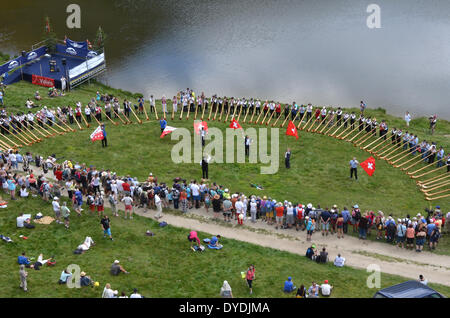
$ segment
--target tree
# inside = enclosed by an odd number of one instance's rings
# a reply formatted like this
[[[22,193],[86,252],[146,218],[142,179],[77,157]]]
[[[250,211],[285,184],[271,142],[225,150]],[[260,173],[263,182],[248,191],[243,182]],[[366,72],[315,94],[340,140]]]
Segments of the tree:
[[[51,26],[49,17],[47,16],[45,19],[45,23],[43,35],[43,40],[48,48],[49,49],[49,53],[55,53],[56,51],[57,38],[56,34]]]
[[[96,39],[94,45],[93,44],[95,52],[96,51],[104,48],[105,42],[107,37],[100,25],[99,27],[96,35]]]

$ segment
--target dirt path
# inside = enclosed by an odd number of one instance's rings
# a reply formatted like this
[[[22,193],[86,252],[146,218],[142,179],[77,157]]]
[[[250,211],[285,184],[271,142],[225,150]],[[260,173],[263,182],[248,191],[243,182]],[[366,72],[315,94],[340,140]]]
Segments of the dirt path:
[[[326,247],[329,254],[329,259],[333,260],[339,253],[346,258],[346,266],[364,269],[371,264],[375,264],[379,266],[382,272],[401,276],[416,280],[421,273],[430,282],[437,283],[450,286],[450,256],[438,255],[425,251],[421,253],[396,247],[382,242],[362,241],[354,237],[347,236],[343,239],[337,239],[336,235],[323,236],[319,233],[314,233],[312,238],[318,249]],[[224,237],[285,251],[305,256],[306,249],[312,244],[306,241],[306,232],[298,231],[294,229],[284,230],[274,228],[259,220],[252,224],[248,218],[244,226],[238,226],[234,223],[228,223],[213,220],[212,208],[208,214],[202,207],[201,209],[192,209],[185,215],[180,215],[176,212],[165,213],[159,221],[165,221],[170,225],[213,234],[219,234]],[[134,212],[139,215],[153,219],[157,211],[151,210],[146,211],[135,207]],[[52,171],[45,175],[50,181],[54,179]],[[35,172],[42,173],[42,170],[32,167]],[[109,207],[109,203],[105,199],[105,207]],[[119,203],[119,209],[123,211],[123,206]],[[352,231],[351,226],[348,231]]]

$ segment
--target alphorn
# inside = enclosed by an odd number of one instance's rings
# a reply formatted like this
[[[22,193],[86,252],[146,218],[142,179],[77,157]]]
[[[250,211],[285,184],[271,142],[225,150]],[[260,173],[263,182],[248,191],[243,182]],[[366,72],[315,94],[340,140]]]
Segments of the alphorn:
[[[295,120],[297,119],[299,112],[300,114],[299,110],[296,114],[297,115],[293,117],[295,118],[291,121],[294,123],[295,126]],[[280,127],[283,128],[286,121],[287,120],[285,120]],[[287,119],[289,118],[288,116]],[[300,120],[301,122],[301,119]]]
[[[440,194],[445,193],[450,191],[450,187],[449,189],[440,190],[440,191],[429,194],[428,195],[428,196],[432,195],[431,196]]]
[[[342,135],[348,131],[350,128],[350,131],[353,131],[355,129],[355,125],[354,123],[353,126],[354,128],[352,129],[351,130],[352,124],[349,123],[347,128],[343,128],[345,129],[339,133],[340,134],[334,136],[334,137],[339,139],[341,135]],[[347,121],[351,119],[349,117],[349,119]]]
[[[320,125],[324,125],[325,128],[326,126],[326,122],[328,118],[328,117],[330,114],[330,112],[328,112],[323,120],[322,118],[320,122],[319,120],[319,125],[312,130],[313,133],[317,131],[322,126]]]
[[[159,119],[156,107],[156,102],[154,106],[153,104],[153,108],[155,113],[156,120],[160,120]],[[131,120],[130,122],[128,118],[128,120],[131,124]],[[151,106],[152,108],[152,105]]]
[[[116,126],[119,124],[115,122],[106,114],[106,113],[104,110],[104,114],[107,119],[114,125]]]
[[[274,111],[276,110],[274,110],[271,115],[268,119],[266,123],[266,126],[268,122],[270,122],[276,112]],[[260,124],[264,124],[264,120],[263,122]]]
[[[413,174],[423,169],[423,168],[419,169],[419,170],[412,172],[413,173],[408,172],[406,173],[412,177],[410,178],[416,179],[429,174],[437,171],[447,166],[445,164],[444,166],[437,168],[422,174],[417,176]],[[428,165],[424,167],[425,168],[430,166]]]
[[[241,104],[240,109],[237,121],[239,121],[244,108]]]
[[[86,127],[89,128],[90,126],[83,114],[83,112],[81,112],[81,117]],[[82,128],[79,129],[82,130]]]
[[[122,124],[126,125],[126,123],[114,109],[113,107],[112,109],[114,113],[119,119],[122,123]]]
[[[55,134],[63,135],[64,133],[65,132],[59,131],[57,130],[45,122],[43,120],[43,124],[55,132]]]
[[[216,120],[219,108],[219,103],[217,103],[216,106],[215,115],[214,113],[213,121],[215,121]]]
[[[246,123],[246,120],[248,115],[250,111],[250,108],[248,108],[246,113],[244,117],[243,123]]]
[[[372,145],[377,142],[381,140],[384,136],[385,135],[380,136],[374,140],[369,144],[361,148],[363,149],[364,149],[364,150]]]
[[[181,106],[180,112],[180,116],[179,119],[182,120],[184,112],[184,106]]]
[[[447,186],[450,185],[450,181],[448,181],[438,186],[433,187],[428,190],[425,190],[427,191],[421,189],[421,191],[428,195],[434,195],[429,193],[430,191],[434,191],[434,190],[442,188]]]
[[[397,154],[391,158],[386,158],[386,159],[390,164],[394,164],[395,166],[395,167],[399,167],[397,166],[399,165],[395,165],[396,163],[411,155],[410,150],[411,149],[407,149]],[[395,158],[399,156],[401,156],[402,157],[398,158],[394,161],[391,161]]]
[[[315,124],[318,120],[318,118],[315,118],[315,115],[313,115],[314,118],[311,122],[311,124],[307,130],[305,125],[305,128],[307,132],[310,132],[312,128],[313,128]],[[319,124],[320,126],[320,123]]]
[[[339,124],[338,127],[330,136],[334,137],[334,136],[340,128],[344,127],[344,126],[346,122],[348,127],[349,116],[346,120],[343,119],[340,126]]]
[[[324,134],[330,136],[328,133],[330,132],[332,128],[336,127],[338,122],[339,122],[336,117],[336,120],[334,124],[326,131],[325,132]]]
[[[429,179],[422,181],[417,181],[415,182],[419,185],[424,184],[428,184],[428,183],[433,181],[434,180],[442,178],[442,175],[437,175],[439,176],[435,176]]]
[[[68,132],[65,128],[61,127],[56,121],[56,120],[51,121],[54,123],[56,127],[60,128],[62,131],[67,132]],[[75,120],[76,122],[76,119]]]
[[[284,126],[286,122],[289,118],[292,113],[292,110],[290,110],[288,116],[287,115],[281,126],[279,127],[284,127]],[[277,124],[276,123],[272,125],[273,127]],[[296,115],[299,113],[299,110],[298,110]],[[294,116],[296,117],[298,116]],[[294,120],[293,121],[294,123]]]
[[[22,147],[23,146],[22,144],[18,144],[5,135],[2,135],[2,136],[15,146],[18,148]]]
[[[211,102],[209,114],[208,118],[208,122],[211,118],[213,109],[213,103]],[[216,109],[218,107],[216,103]]]
[[[376,139],[376,132],[374,135],[373,131],[374,130],[371,130],[369,135],[364,138],[360,141],[355,142],[356,147],[357,146],[361,146],[363,144],[372,137],[374,137],[375,136],[376,140],[377,138]]]
[[[271,110],[267,109],[266,113],[263,118],[261,122],[259,123],[257,121],[257,124],[261,124],[264,122],[267,117],[267,115],[271,112],[269,111]]]
[[[260,118],[264,112],[264,110],[263,108],[262,110],[260,106],[260,112],[259,115],[256,119],[254,123],[255,124],[257,124],[258,123]],[[267,111],[268,113],[268,108]]]
[[[444,176],[426,185],[423,184],[421,185],[420,186],[425,189],[431,188],[445,183],[449,182],[450,180],[448,180],[450,176],[450,175],[446,175],[448,176]]]
[[[24,128],[26,126],[22,125],[22,128],[17,127],[18,131],[22,133],[22,135],[27,136],[27,138],[28,138],[33,142],[31,143],[36,143],[40,141],[38,138],[32,136],[28,133],[26,132]]]
[[[437,200],[438,199],[450,197],[450,194],[446,194],[448,195],[445,195],[437,197],[427,197],[426,199],[429,201]]]
[[[171,120],[175,119],[174,118],[175,112],[174,104],[172,100],[172,113]],[[147,122],[149,119],[146,112],[145,113]],[[145,111],[145,106],[144,109]]]
[[[364,124],[364,122],[362,123],[356,127],[356,124],[354,128],[350,130],[350,132],[346,134],[346,135],[342,137],[336,136],[336,138],[338,138],[342,140],[344,140],[349,136],[356,130]],[[364,129],[361,130],[364,131]],[[342,134],[341,132],[340,136]],[[349,129],[351,126],[350,124],[350,126]]]
[[[319,131],[319,132],[321,135],[327,126],[327,123],[325,123],[323,128]],[[333,120],[330,118],[328,122],[329,125],[329,121]]]
[[[22,138],[28,142],[32,144],[35,143],[35,140],[26,134],[18,127],[14,128],[11,124],[11,128]]]
[[[26,145],[30,145],[33,143],[29,141],[26,137],[21,135],[12,125],[10,125],[11,129],[15,132],[17,133],[15,134],[11,134],[16,137],[16,139],[20,140],[20,142],[24,143]]]
[[[37,136],[25,125],[22,126],[26,129],[24,130],[26,130],[40,142],[41,141],[43,140]]]
[[[364,133],[363,135],[364,137],[367,133],[368,132],[364,130],[366,129],[363,129],[357,133],[352,137],[349,139],[345,141],[350,142],[354,141],[352,140],[354,139],[362,133]]]
[[[418,161],[414,163],[406,168],[402,168],[402,171],[408,170],[409,169],[414,166],[415,166],[421,162],[423,159],[424,161],[434,154],[430,153],[429,155],[424,158],[421,158],[420,155],[417,157],[415,157],[402,164],[397,166],[398,167],[400,167],[414,160],[416,160]],[[425,163],[428,164],[430,163]]]
[[[304,130],[312,119],[313,119],[314,115],[313,117],[312,113],[311,111],[311,116],[309,120],[306,121],[304,126],[302,128],[301,125],[303,121],[300,121],[299,126],[298,124],[297,129]],[[307,113],[306,111],[303,117],[306,116],[307,116],[308,111]]]
[[[52,137],[53,135],[48,132],[48,131],[43,128],[38,124],[36,122],[36,125],[34,125],[34,130],[36,131],[43,136],[43,137],[48,138]],[[46,134],[42,133],[40,129],[44,130]]]
[[[75,130],[66,124],[63,120],[59,119],[62,124],[66,127],[68,127],[66,128],[70,130],[68,131],[75,132]],[[76,118],[75,121],[77,121]]]
[[[8,144],[2,140],[0,138],[0,143],[5,149],[6,150],[15,148],[18,149],[15,147],[13,147]]]
[[[253,109],[252,115],[249,122],[250,124],[253,123],[253,119],[257,109],[260,109],[260,107],[257,108],[256,105],[255,105]]]
[[[80,130],[84,130],[83,129],[80,124],[76,118],[75,116],[75,121]],[[81,111],[81,115],[82,117],[82,113]]]
[[[98,120],[96,116],[93,116],[93,117],[99,126],[101,126],[101,124],[99,120]],[[125,115],[125,117],[126,117],[126,116]]]
[[[383,139],[383,141],[376,144],[375,146],[368,150],[368,151],[372,153],[374,150],[385,143],[391,139],[387,138],[385,139]],[[380,149],[384,149],[386,145],[384,146],[382,146],[384,147]],[[366,147],[362,148],[365,149],[365,148]],[[385,137],[384,135],[383,137]]]
[[[194,120],[197,120],[198,108],[198,104],[196,100],[194,103],[195,109],[195,113]]]
[[[431,195],[436,195],[448,192],[450,191],[450,189],[444,189],[446,190],[442,190],[434,193]]]
[[[186,120],[188,120],[190,116],[190,112],[191,106],[189,102],[188,103],[188,112],[186,118]]]
[[[390,161],[398,157],[399,156],[403,155],[403,154],[407,153],[410,154],[408,153],[412,150],[411,149],[407,149],[400,152],[401,153],[396,154],[391,157],[387,158],[389,157],[386,157],[386,160]],[[394,162],[392,163],[395,163],[397,162],[397,160]],[[400,160],[403,158],[404,158],[403,156]]]
[[[140,124],[142,124],[142,120],[140,120],[134,111],[132,107],[130,107],[131,110],[136,119],[139,123]],[[164,115],[165,117],[165,112]]]
[[[400,146],[395,140],[394,143],[389,146],[389,143],[387,146],[388,148],[383,151],[381,151],[384,147],[378,152],[378,156],[386,155],[383,157],[386,157],[390,155],[394,152],[400,149]],[[388,153],[387,154],[387,155],[384,154]],[[392,151],[393,150],[395,151]]]
[[[237,107],[235,104],[233,111],[232,119],[234,119],[237,111]]]
[[[146,120],[149,121],[149,117],[145,107],[145,100],[144,103],[143,107],[144,113],[146,117]],[[172,118],[173,120],[173,117]]]

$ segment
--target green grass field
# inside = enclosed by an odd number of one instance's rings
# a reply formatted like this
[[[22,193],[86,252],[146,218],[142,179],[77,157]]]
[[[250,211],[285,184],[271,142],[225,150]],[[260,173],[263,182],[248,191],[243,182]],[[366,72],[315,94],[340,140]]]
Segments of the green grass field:
[[[232,191],[239,191],[249,194],[267,195],[278,200],[286,199],[293,202],[319,204],[324,207],[336,204],[340,207],[358,204],[365,210],[383,211],[396,216],[415,215],[431,204],[419,190],[414,181],[403,172],[394,168],[383,160],[377,160],[377,169],[374,177],[368,177],[363,170],[359,169],[359,182],[349,180],[348,162],[354,155],[361,163],[371,155],[349,143],[322,135],[301,132],[298,142],[295,138],[285,136],[285,127],[279,130],[279,173],[272,175],[260,175],[260,167],[266,164],[210,164],[210,180],[227,187]],[[162,181],[170,182],[175,177],[180,176],[188,180],[201,178],[201,168],[197,162],[186,164],[174,164],[170,158],[171,149],[179,141],[172,141],[170,136],[160,139],[160,127],[153,114],[152,121],[141,124],[114,126],[106,120],[109,147],[102,150],[100,142],[93,143],[88,139],[95,127],[45,140],[25,149],[45,156],[54,153],[60,158],[69,159],[106,169],[110,169],[122,175],[132,175],[144,180],[150,171]],[[123,98],[135,98],[136,96],[95,84],[90,86],[86,85],[63,97],[54,99],[44,98],[43,105],[53,106],[72,105],[79,100],[86,102],[98,91],[110,92]],[[7,98],[14,101],[8,103],[9,107],[23,110],[20,103],[33,94],[35,87],[27,83],[19,83],[8,88]],[[450,122],[439,121],[436,134],[431,138],[449,150]],[[379,119],[386,119],[390,127],[394,126],[405,128],[402,120],[385,114],[381,109],[368,111]],[[419,134],[420,138],[427,138],[427,121],[422,118],[412,122],[413,131]],[[168,124],[175,127],[188,129],[193,132],[192,120],[178,120],[178,115],[174,121],[169,120]],[[291,170],[284,169],[284,153],[287,147],[292,148]],[[209,125],[225,131],[229,124],[210,120]],[[441,205],[444,209],[449,206],[450,198],[445,198],[432,203]],[[259,191],[251,187],[250,183],[262,185],[265,190]],[[420,162],[413,170],[423,167]],[[251,127],[243,123],[244,128]],[[159,100],[156,106],[160,108]],[[137,121],[131,115],[131,120]]]
[[[240,274],[251,263],[255,264],[257,277],[254,283],[254,293],[252,297],[293,297],[282,293],[282,286],[288,276],[292,276],[296,285],[304,284],[308,288],[312,281],[321,282],[327,278],[334,287],[332,297],[372,297],[377,290],[366,288],[367,273],[363,270],[354,269],[349,267],[337,268],[330,264],[320,265],[307,259],[306,257],[229,239],[225,237],[221,239],[224,249],[217,251],[208,250],[201,254],[192,252],[186,239],[189,230],[170,226],[161,229],[156,222],[150,219],[137,216],[132,220],[112,217],[111,225],[114,241],[103,238],[98,217],[93,215],[72,216],[69,231],[59,224],[38,225],[32,230],[17,229],[15,225],[16,218],[20,211],[33,214],[41,212],[45,215],[53,215],[51,203],[46,203],[39,198],[31,198],[10,202],[7,209],[0,210],[0,232],[11,237],[14,243],[0,242],[0,280],[2,284],[0,291],[0,297],[100,297],[105,284],[109,282],[113,289],[131,294],[133,288],[138,288],[141,294],[147,297],[218,297],[223,280],[228,280],[232,288],[235,297],[248,297],[248,289]],[[54,267],[43,266],[39,272],[28,268],[29,275],[28,282],[29,292],[25,293],[19,289],[19,280],[17,258],[24,250],[28,256],[36,258],[42,252],[45,258],[54,255],[57,262]],[[57,284],[61,271],[70,264],[78,264],[82,270],[101,284],[98,288],[85,287],[81,289],[70,289],[66,286]],[[85,236],[91,236],[97,244],[83,255],[73,255],[73,250],[84,241]],[[121,264],[129,271],[129,275],[110,276],[109,267],[115,259],[120,260]],[[381,289],[407,280],[397,276],[382,274]],[[429,285],[445,295],[450,296],[450,287],[434,284]],[[148,237],[144,235],[148,229],[155,233],[155,237]],[[218,233],[199,233],[201,239]],[[28,240],[21,239],[18,235],[26,235]],[[108,208],[105,213],[111,214]]]

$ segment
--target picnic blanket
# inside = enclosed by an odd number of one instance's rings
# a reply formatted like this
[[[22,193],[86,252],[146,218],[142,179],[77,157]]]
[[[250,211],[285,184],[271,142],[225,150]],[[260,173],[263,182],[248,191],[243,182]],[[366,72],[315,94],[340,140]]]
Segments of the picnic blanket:
[[[42,224],[47,225],[51,224],[55,219],[49,216],[45,216],[39,219],[35,219],[34,222],[38,224]]]

